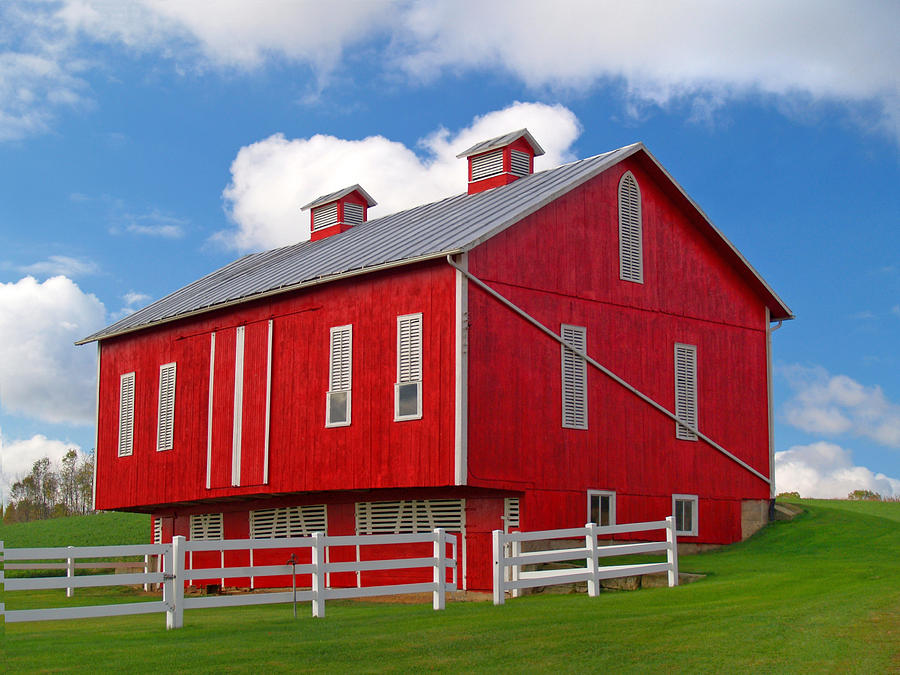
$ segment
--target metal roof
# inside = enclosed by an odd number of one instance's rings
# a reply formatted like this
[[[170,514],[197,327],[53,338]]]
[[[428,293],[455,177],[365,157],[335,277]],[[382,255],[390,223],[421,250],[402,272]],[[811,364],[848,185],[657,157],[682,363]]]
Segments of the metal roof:
[[[335,201],[355,191],[359,193],[366,201],[368,207],[372,207],[378,204],[359,184],[355,184],[332,193],[318,197],[309,203],[301,207],[301,210],[309,209],[317,206]]]
[[[643,151],[668,180],[672,180],[640,142],[626,147],[521,178],[508,185],[470,195],[462,194],[362,223],[342,233],[314,242],[308,241],[246,256],[157,301],[76,343],[83,344],[254,299],[369,272],[468,251],[627,157]],[[676,182],[672,181],[678,191],[697,211],[710,228],[712,236],[721,238],[726,253],[733,252],[735,262],[744,265],[750,279],[782,309],[783,318],[792,318],[790,311],[724,236],[712,224]]]
[[[545,152],[525,127],[517,131],[508,133],[486,141],[479,142],[463,152],[457,155],[457,159],[483,153],[499,148],[506,147],[520,138],[524,137],[531,146],[534,151],[534,156],[542,156]]]

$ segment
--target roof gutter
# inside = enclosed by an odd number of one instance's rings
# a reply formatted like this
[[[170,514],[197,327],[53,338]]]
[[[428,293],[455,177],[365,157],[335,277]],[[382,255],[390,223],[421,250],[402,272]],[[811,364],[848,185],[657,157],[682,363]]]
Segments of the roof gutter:
[[[446,259],[449,265],[454,268],[483,290],[544,333],[582,358],[589,364],[607,376],[639,398],[680,425],[694,434],[713,448],[768,484],[772,484],[772,480],[730,452],[694,427],[684,422],[666,408],[637,389],[589,356],[586,352],[573,347],[564,341],[561,336],[551,330],[502,295],[458,265],[452,260],[451,255],[447,255]]]
[[[154,327],[260,299],[332,282],[338,280],[436,259],[461,253],[462,249],[452,249],[416,257],[410,258],[318,277],[314,279],[281,287],[209,306],[131,327],[107,334],[96,333],[73,344],[82,345],[92,342],[128,334]]]

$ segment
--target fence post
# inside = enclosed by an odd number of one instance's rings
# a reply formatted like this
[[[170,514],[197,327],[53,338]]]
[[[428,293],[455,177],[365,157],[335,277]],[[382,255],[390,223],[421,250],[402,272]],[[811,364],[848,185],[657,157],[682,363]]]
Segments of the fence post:
[[[172,592],[171,597],[172,610],[167,613],[167,628],[174,629],[183,627],[184,597],[184,579],[185,565],[184,561],[186,540],[184,536],[178,535],[172,538],[172,557],[171,574]]]
[[[150,554],[145,554],[144,559],[144,573],[146,574],[150,573]],[[144,591],[148,592],[151,590],[149,581],[145,581],[144,586]]]
[[[493,552],[493,605],[504,605],[505,597],[504,593],[505,591],[503,582],[505,562],[503,551],[502,530],[495,530],[492,532]]]
[[[596,523],[588,523],[585,525],[586,531],[585,542],[588,552],[586,560],[587,566],[587,570],[591,575],[587,582],[587,589],[589,597],[598,597],[600,585],[599,580],[597,529]]]
[[[434,562],[433,579],[434,583],[433,600],[433,610],[443,610],[445,606],[446,582],[446,537],[444,528],[436,528],[433,532],[434,536]]]
[[[677,541],[674,516],[667,516],[666,521],[667,559],[668,568],[668,586],[671,587],[677,586],[679,582],[679,577],[677,547]]]
[[[73,547],[68,545],[66,549],[70,551],[70,557],[67,557],[66,568],[66,575],[68,579],[74,578],[75,574],[74,573],[75,570],[74,565],[74,558],[71,557],[71,551]],[[72,598],[74,594],[74,588],[71,586],[66,586],[66,598]]]
[[[313,616],[317,618],[323,618],[325,615],[325,590],[324,585],[325,563],[325,533],[317,532],[312,533],[313,547],[312,551],[313,557],[312,588],[313,592],[312,609]]]
[[[521,565],[517,564],[513,564],[509,566],[511,582],[520,580]],[[511,556],[518,558],[521,554],[522,542],[515,538],[511,543]],[[512,598],[519,598],[522,592],[520,588],[514,588],[510,590]]]

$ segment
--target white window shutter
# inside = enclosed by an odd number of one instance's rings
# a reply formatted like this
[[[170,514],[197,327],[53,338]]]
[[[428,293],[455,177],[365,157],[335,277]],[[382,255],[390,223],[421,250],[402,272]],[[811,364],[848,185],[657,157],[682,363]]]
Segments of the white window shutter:
[[[563,344],[561,348],[562,391],[562,426],[566,428],[588,429],[587,400],[587,373],[585,360]],[[561,336],[566,344],[582,351],[586,352],[586,327],[565,325],[561,326]]]
[[[530,157],[528,153],[513,149],[511,151],[511,171],[514,175],[523,176],[531,174],[531,168]]]
[[[620,279],[628,281],[643,283],[642,227],[642,215],[640,190],[636,180],[630,171],[623,175],[619,185],[619,239],[620,261]]]
[[[350,202],[345,202],[343,206],[344,219],[344,223],[352,225],[362,224],[363,220],[363,215],[364,211],[362,205]]]
[[[696,346],[684,344],[675,344],[675,412],[677,419],[686,423],[692,428],[696,429],[698,425],[697,398],[697,369]],[[676,438],[684,440],[697,440],[697,435],[680,424],[676,423]]]
[[[395,421],[418,419],[422,418],[422,313],[404,315],[397,317],[397,382],[395,386]]]
[[[169,450],[173,448],[176,380],[176,363],[171,363],[160,366],[159,383],[158,424],[157,445],[157,451]]]
[[[135,383],[135,373],[131,372],[122,375],[120,379],[120,401],[118,457],[129,456],[133,454],[134,399]]]

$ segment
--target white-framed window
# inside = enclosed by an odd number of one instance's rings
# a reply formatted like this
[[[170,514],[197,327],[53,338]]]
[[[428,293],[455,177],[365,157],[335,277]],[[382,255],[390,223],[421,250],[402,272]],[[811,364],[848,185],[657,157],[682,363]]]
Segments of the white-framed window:
[[[587,503],[587,522],[596,524],[600,526],[616,525],[616,494],[614,491],[602,490],[588,490],[587,494],[588,498]]]
[[[133,455],[134,400],[135,392],[135,372],[130,372],[120,375],[120,401],[119,422],[118,457]]]
[[[587,394],[587,376],[586,363],[584,359],[566,346],[569,345],[583,352],[586,351],[586,327],[562,324],[561,329],[561,336],[565,344],[561,346],[562,400],[562,424],[563,428],[588,429]]]
[[[421,419],[422,413],[422,313],[397,316],[397,381],[395,385],[395,421]]]
[[[224,540],[223,513],[209,513],[207,514],[195,514],[190,516],[190,540]]]
[[[633,282],[643,283],[642,229],[642,214],[640,189],[636,180],[631,172],[626,172],[621,178],[618,191],[619,223],[620,279]]]
[[[454,532],[463,532],[465,528],[465,499],[443,499],[441,500],[412,500],[373,502],[356,502],[356,524],[357,534],[396,534],[429,532],[438,527]]]
[[[676,534],[686,536],[698,536],[698,495],[674,494],[672,497],[672,512],[675,518],[676,524]]]
[[[160,365],[159,378],[158,430],[157,439],[157,451],[171,450],[173,448],[176,378],[176,362]]]
[[[326,397],[326,427],[350,426],[351,420],[352,351],[352,324],[330,328],[329,390]]]
[[[674,350],[675,391],[675,412],[677,419],[689,425],[694,429],[698,429],[697,392],[697,349],[695,345],[676,343]],[[676,422],[676,439],[696,441],[698,435]]]
[[[310,535],[314,532],[327,532],[327,508],[325,504],[320,504],[253,510],[249,513],[250,538],[256,539],[271,538],[290,538]]]

